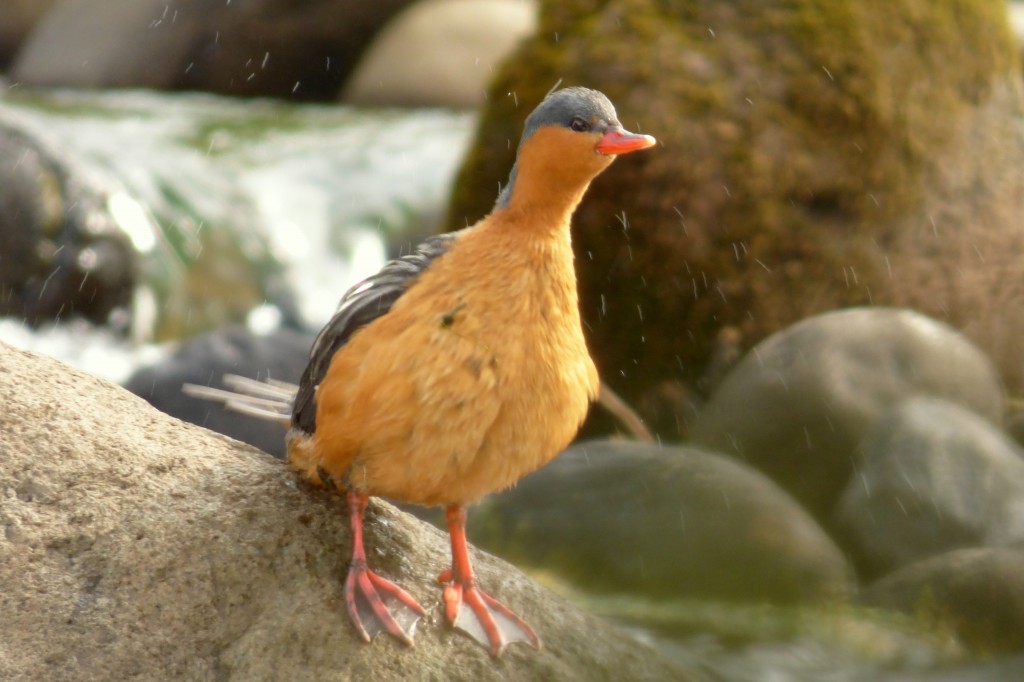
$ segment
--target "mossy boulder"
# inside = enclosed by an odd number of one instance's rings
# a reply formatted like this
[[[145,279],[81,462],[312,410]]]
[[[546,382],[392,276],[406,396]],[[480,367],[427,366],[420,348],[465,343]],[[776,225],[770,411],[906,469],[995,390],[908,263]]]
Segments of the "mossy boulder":
[[[592,348],[604,379],[653,418],[657,396],[686,395],[672,385],[693,385],[705,371],[722,331],[737,332],[744,347],[809,314],[850,305],[881,304],[913,308],[952,323],[992,354],[1015,389],[1024,383],[1014,344],[1024,330],[1024,288],[1016,284],[1016,257],[1024,248],[1024,131],[1019,59],[1002,0],[861,2],[813,0],[729,1],[542,2],[538,32],[512,56],[494,79],[477,138],[457,181],[447,224],[453,230],[486,214],[511,165],[522,119],[557,81],[600,88],[614,101],[625,126],[656,135],[660,148],[621,159],[593,185],[577,214],[575,232],[582,308]],[[681,429],[672,417],[657,427],[671,437]]]
[[[1024,552],[1024,548],[1018,547],[986,547],[964,548],[937,555],[908,565],[884,577],[864,590],[859,599],[862,604],[872,607],[899,610],[915,616],[925,626],[945,628],[971,650],[984,654],[1024,651]],[[1018,677],[1010,673],[1009,680]]]
[[[794,499],[757,470],[726,456],[699,448],[603,439],[579,443],[560,454],[554,461],[520,481],[515,487],[485,499],[470,517],[470,535],[480,547],[566,581],[591,594],[640,596],[655,601],[690,599],[786,604],[838,603],[852,590],[852,569],[838,547]]]

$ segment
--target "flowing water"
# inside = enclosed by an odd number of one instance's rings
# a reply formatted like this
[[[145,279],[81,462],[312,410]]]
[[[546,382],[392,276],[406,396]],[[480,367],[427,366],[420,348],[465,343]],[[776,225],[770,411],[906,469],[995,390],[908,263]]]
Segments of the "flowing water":
[[[18,319],[0,319],[0,338],[14,345],[45,352],[112,380],[122,380],[138,362],[154,357],[149,342],[174,340],[246,316],[255,326],[271,326],[279,317],[293,315],[314,329],[327,320],[346,287],[379,269],[385,260],[435,230],[474,123],[473,115],[440,110],[360,110],[339,106],[294,105],[265,101],[239,101],[203,95],[170,95],[140,91],[93,93],[69,92],[34,93],[8,89],[0,101],[4,115],[84,176],[103,178],[107,209],[130,239],[139,257],[141,274],[130,311],[132,334],[126,336],[77,322],[31,328]]]

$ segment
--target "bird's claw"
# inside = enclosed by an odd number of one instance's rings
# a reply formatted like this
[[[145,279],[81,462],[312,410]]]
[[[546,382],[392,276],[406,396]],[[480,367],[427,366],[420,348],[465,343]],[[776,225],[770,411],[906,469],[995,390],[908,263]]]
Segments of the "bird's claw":
[[[541,646],[540,640],[532,628],[508,608],[489,595],[480,590],[473,581],[452,581],[452,570],[446,570],[438,578],[439,582],[448,583],[444,589],[445,614],[448,621],[454,628],[465,633],[489,650],[492,657],[499,657],[509,644],[516,642],[525,642],[539,650]]]
[[[409,646],[413,646],[416,624],[426,613],[410,594],[398,586],[374,573],[363,562],[353,562],[348,574],[345,587],[345,601],[351,620],[364,641],[369,642],[383,631]]]

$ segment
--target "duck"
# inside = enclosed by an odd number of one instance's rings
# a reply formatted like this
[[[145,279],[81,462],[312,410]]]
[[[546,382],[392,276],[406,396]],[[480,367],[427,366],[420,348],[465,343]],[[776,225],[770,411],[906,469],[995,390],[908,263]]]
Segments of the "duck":
[[[443,506],[451,543],[451,567],[440,574],[446,622],[499,656],[511,643],[522,642],[539,649],[542,641],[530,625],[479,586],[469,556],[466,528],[467,508],[489,493],[505,489],[552,459],[572,442],[600,388],[599,376],[585,341],[580,315],[571,238],[571,218],[589,186],[617,157],[655,146],[655,138],[624,129],[610,100],[600,91],[583,87],[568,87],[551,91],[525,121],[514,164],[490,214],[467,228],[432,237],[347,291],[311,347],[309,362],[297,386],[239,384],[252,401],[231,392],[235,409],[288,422],[286,441],[289,464],[306,480],[344,494],[352,533],[352,552],[344,589],[346,607],[357,634],[367,643],[383,632],[411,646],[417,623],[427,613],[410,593],[370,569],[363,541],[364,512],[373,497],[426,506]]]

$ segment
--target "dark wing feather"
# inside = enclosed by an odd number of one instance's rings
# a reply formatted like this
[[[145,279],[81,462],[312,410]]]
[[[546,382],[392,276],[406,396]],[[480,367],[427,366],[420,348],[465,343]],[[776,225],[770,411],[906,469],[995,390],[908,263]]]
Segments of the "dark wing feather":
[[[335,353],[348,342],[354,332],[386,313],[419,276],[437,258],[444,254],[460,233],[454,232],[428,238],[411,253],[388,262],[379,272],[350,288],[341,299],[338,310],[317,337],[310,352],[310,359],[301,379],[293,410],[291,423],[292,427],[308,434],[314,433],[316,428],[316,389],[326,373]]]

